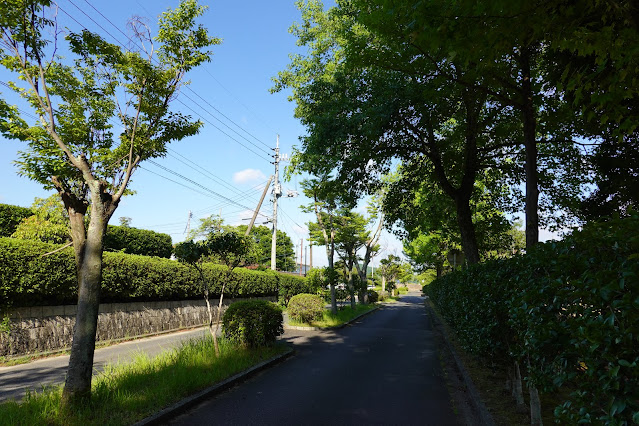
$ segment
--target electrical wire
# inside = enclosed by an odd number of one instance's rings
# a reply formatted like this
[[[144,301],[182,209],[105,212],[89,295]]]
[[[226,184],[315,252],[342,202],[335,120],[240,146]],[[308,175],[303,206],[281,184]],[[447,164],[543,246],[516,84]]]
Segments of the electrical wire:
[[[228,117],[188,86],[184,87],[203,101],[235,126],[269,149],[271,148]],[[182,95],[206,112],[219,122],[230,130],[267,155],[271,153],[256,145],[215,116],[186,94],[182,93]],[[140,46],[130,37],[111,21],[94,6],[86,0],[85,0],[99,15],[115,28],[135,46],[142,51],[145,50]],[[67,0],[106,33],[117,42],[120,46],[125,47],[124,44],[84,11],[77,6],[72,0]],[[245,148],[257,155],[263,157],[247,147],[225,132],[217,126],[208,121],[207,122],[231,139]],[[85,29],[89,30],[81,24],[67,12],[60,8],[64,13]],[[176,100],[186,106],[185,103]],[[193,109],[189,108],[196,114],[197,114]],[[204,118],[198,114],[200,118]]]

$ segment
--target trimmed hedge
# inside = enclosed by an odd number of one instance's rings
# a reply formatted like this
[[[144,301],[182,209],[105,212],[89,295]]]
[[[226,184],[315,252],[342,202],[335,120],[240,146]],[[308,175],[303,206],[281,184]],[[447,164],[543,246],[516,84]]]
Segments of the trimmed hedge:
[[[56,250],[59,246],[38,242],[6,238],[0,238],[0,306],[27,306],[77,304],[77,282],[74,253],[71,247],[44,257],[42,254]],[[199,284],[199,277],[195,269],[181,263],[164,258],[105,252],[103,256],[103,268],[101,301],[105,303],[116,302],[174,300],[199,298],[202,294]],[[226,287],[225,295],[229,297],[277,296],[281,284],[290,291],[291,280],[289,276],[269,271],[264,272],[238,268],[234,272],[235,280]],[[220,278],[226,267],[214,264],[204,264],[203,268],[206,280],[210,283],[211,297],[217,296],[222,288]],[[294,282],[303,287],[298,281],[303,279],[296,277]]]
[[[130,254],[170,258],[173,250],[171,237],[167,234],[158,233],[153,231],[129,227],[109,225],[104,238],[104,245],[105,251],[121,251]]]
[[[589,224],[560,242],[540,244],[526,255],[473,266],[464,271],[452,273],[434,281],[427,289],[429,295],[453,328],[466,349],[489,361],[497,361],[507,366],[516,361],[526,367],[525,378],[541,392],[551,392],[560,395],[570,394],[555,410],[556,420],[561,423],[639,424],[639,293],[639,216]]]
[[[19,223],[25,218],[32,216],[33,214],[32,210],[28,208],[5,204],[0,204],[0,237],[9,237],[14,233]]]
[[[257,347],[271,345],[275,342],[277,337],[283,333],[283,317],[281,309],[273,303],[259,300],[248,300],[246,301],[239,301],[231,304],[225,312],[223,316],[223,332],[225,337],[246,347]]]
[[[281,272],[279,280],[279,299],[284,305],[288,305],[291,298],[297,294],[306,293],[316,293],[321,286],[317,281],[294,275]]]

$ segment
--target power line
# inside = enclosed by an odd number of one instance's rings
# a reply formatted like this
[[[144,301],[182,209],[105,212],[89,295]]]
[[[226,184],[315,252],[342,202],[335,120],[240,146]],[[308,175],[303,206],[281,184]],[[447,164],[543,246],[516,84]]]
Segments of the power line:
[[[236,205],[245,209],[253,211],[254,210],[234,201],[233,200],[214,191],[196,182],[191,179],[160,164],[154,161],[149,159],[147,161],[156,166],[190,183],[199,187],[217,197],[227,201],[231,204]]]
[[[166,150],[170,151],[169,155],[178,161],[182,163],[193,170],[213,180],[229,189],[234,191],[238,191],[239,189],[226,182],[217,176],[213,174],[201,166],[170,148]]]
[[[227,120],[233,124],[238,128],[266,147],[270,149],[270,146],[266,144],[262,141],[253,135],[234,121],[227,116],[201,96],[197,92],[193,92],[194,94],[217,112],[221,115]],[[136,46],[140,49],[142,48],[136,43],[126,34],[107,17],[103,14],[93,5],[87,0],[83,0],[104,19],[108,22]],[[205,71],[225,90],[230,94],[233,95],[228,89],[221,84],[209,70],[205,68]],[[241,105],[250,112],[254,114],[247,106],[240,102]],[[114,39],[116,38],[112,36]]]
[[[263,159],[267,161],[271,161],[269,159],[251,149],[224,131],[219,127],[197,113],[194,109],[187,105],[179,99],[175,100],[191,111],[204,121],[215,128],[226,136],[254,154]],[[201,108],[203,108],[200,105],[195,102],[193,102]],[[190,99],[188,96],[183,94],[186,98]]]
[[[182,93],[184,97],[188,99],[203,110],[208,112],[214,118],[227,128],[267,155],[271,153],[256,145],[233,129],[221,120],[208,111],[186,94]],[[189,87],[185,86],[189,91],[204,101],[208,105],[237,127],[266,147],[270,149],[270,147],[237,124],[203,98]],[[85,0],[94,10],[129,40],[135,46],[142,51],[145,50],[140,46],[117,26],[105,16],[94,6]],[[125,48],[123,43],[109,32],[90,16],[76,5],[72,0],[68,0],[71,4],[77,8],[94,23],[104,31],[120,45]],[[235,139],[218,127],[209,121],[207,122],[231,139],[242,146],[260,157],[264,158]],[[67,12],[61,9],[64,13],[85,29],[89,30],[81,24]],[[197,114],[193,109],[189,108],[192,111],[203,119],[201,115]],[[186,106],[180,99],[176,100]],[[152,59],[156,62],[158,60]]]

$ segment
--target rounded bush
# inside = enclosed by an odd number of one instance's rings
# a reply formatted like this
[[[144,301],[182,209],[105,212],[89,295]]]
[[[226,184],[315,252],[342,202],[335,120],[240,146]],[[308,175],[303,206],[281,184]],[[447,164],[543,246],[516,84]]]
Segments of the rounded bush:
[[[377,303],[379,299],[379,295],[376,291],[372,290],[368,290],[368,299],[369,303]]]
[[[271,345],[276,341],[277,336],[283,333],[283,318],[281,309],[273,303],[261,300],[248,300],[236,302],[230,305],[223,315],[223,332],[225,337],[245,347],[255,347]]]
[[[288,311],[291,318],[297,321],[308,323],[322,318],[325,308],[325,303],[321,296],[310,294],[298,294],[290,299],[288,306]]]

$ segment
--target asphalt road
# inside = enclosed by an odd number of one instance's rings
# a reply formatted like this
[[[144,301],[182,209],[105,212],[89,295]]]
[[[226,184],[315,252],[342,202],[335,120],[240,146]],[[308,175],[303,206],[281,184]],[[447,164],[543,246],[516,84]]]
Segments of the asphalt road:
[[[24,396],[27,389],[41,390],[45,386],[64,382],[69,359],[69,355],[64,355],[37,360],[30,363],[9,367],[0,367],[0,401],[11,399],[20,399]],[[180,345],[182,341],[203,336],[209,333],[205,327],[192,330],[135,340],[95,350],[94,363],[94,374],[102,370],[105,365],[129,361],[139,353],[145,353],[152,357],[163,351]]]
[[[343,329],[334,331],[288,331],[283,338],[292,343],[297,351],[294,357],[225,392],[202,403],[169,422],[175,425],[198,425],[213,424],[236,425],[284,425],[347,424],[448,425],[459,424],[451,406],[451,399],[444,382],[429,319],[425,311],[422,298],[414,293],[403,297],[399,303],[390,304]]]

